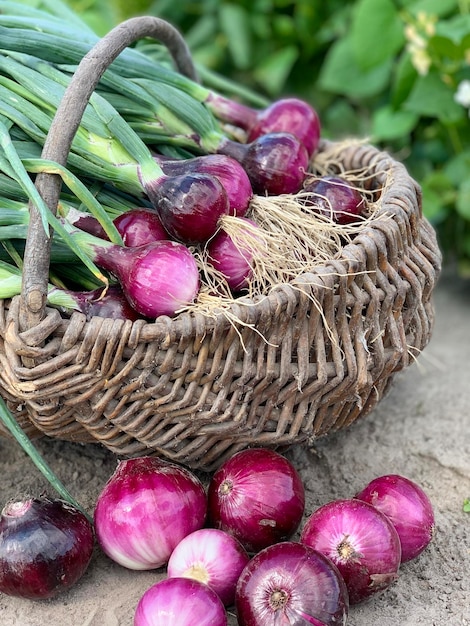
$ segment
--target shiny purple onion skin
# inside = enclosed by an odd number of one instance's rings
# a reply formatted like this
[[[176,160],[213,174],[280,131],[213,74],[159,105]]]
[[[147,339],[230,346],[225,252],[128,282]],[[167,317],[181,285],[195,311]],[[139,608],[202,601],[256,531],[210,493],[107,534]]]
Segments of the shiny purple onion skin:
[[[0,528],[0,592],[8,595],[36,600],[53,598],[72,587],[83,575],[87,569],[91,559],[94,545],[93,527],[84,514],[64,501],[41,497],[7,504],[1,513]]]
[[[183,577],[193,578],[208,585],[215,591],[225,606],[233,605],[235,597],[235,590],[238,579],[243,569],[249,561],[250,557],[239,541],[231,535],[221,530],[213,528],[202,528],[188,535],[180,541],[173,551],[167,565],[167,572],[169,577]]]
[[[304,204],[313,210],[338,224],[345,225],[357,222],[361,217],[366,205],[365,200],[361,193],[345,180],[340,177],[334,176],[325,176],[313,180],[305,182],[303,190],[317,195],[314,197],[303,200]]]
[[[169,235],[165,229],[157,213],[153,210],[145,208],[135,208],[125,212],[113,220],[113,222],[121,236],[125,246],[132,247],[136,247],[156,241],[170,239]]]
[[[213,176],[200,173],[188,173],[178,176],[170,176],[160,179],[156,185],[146,185],[146,191],[165,228],[171,238],[187,244],[205,243],[217,230],[221,217],[229,214],[230,208],[227,194],[221,183]]]
[[[241,163],[248,175],[255,193],[262,195],[276,195],[297,193],[301,188],[309,165],[309,155],[303,144],[293,135],[289,133],[270,133],[259,137],[249,144],[243,144],[228,140],[221,146],[218,151],[233,157]]]
[[[240,217],[245,215],[249,207],[253,192],[249,177],[239,162],[229,156],[221,154],[210,154],[187,159],[175,160],[154,156],[165,174],[169,176],[177,176],[189,172],[211,175],[218,179],[226,192],[230,208],[230,214]]]
[[[432,504],[428,496],[420,486],[406,477],[394,474],[390,474],[374,479],[361,491],[355,497],[372,505],[386,515],[395,527],[400,539],[402,551],[401,562],[409,561],[419,556],[432,540],[435,526],[435,519]]]
[[[300,525],[305,506],[305,490],[300,476],[289,460],[272,450],[263,448],[253,448],[238,452],[228,459],[213,475],[208,487],[208,517],[212,526],[224,530],[237,538],[249,553],[256,552],[274,543],[289,539]]]
[[[321,125],[319,117],[316,111],[311,105],[304,101],[297,98],[284,98],[276,101],[266,108],[258,112],[256,122],[250,127],[247,140],[248,144],[262,135],[277,132],[283,132],[290,133],[298,138],[305,147],[309,155],[312,156],[318,147],[321,131]]]
[[[143,316],[151,319],[163,315],[173,317],[177,310],[193,302],[197,296],[199,289],[199,271],[194,256],[183,243],[162,240],[134,248],[116,245],[104,247],[94,247],[96,264],[113,273],[118,279],[131,306]]]
[[[185,468],[154,457],[137,457],[120,462],[98,497],[94,515],[96,536],[102,549],[112,560],[129,569],[138,570],[156,569],[166,564],[174,548],[187,535],[203,526],[206,518],[207,500],[203,485],[198,478]]]
[[[336,566],[322,554],[305,545],[295,542],[282,542],[265,548],[253,557],[244,569],[237,583],[235,604],[239,626],[270,626],[274,624],[285,626],[337,626],[346,624],[349,607],[348,593],[344,582]]]
[[[300,541],[325,555],[337,566],[347,586],[350,604],[356,604],[388,588],[398,577],[398,570],[401,560],[401,547],[397,532],[386,516],[366,502],[355,499],[330,501],[312,513],[305,523],[301,531]]]
[[[232,292],[237,292],[248,287],[253,271],[252,267],[253,253],[248,246],[245,248],[237,246],[231,236],[222,228],[209,242],[207,246],[208,258],[209,263],[217,270],[223,274]],[[239,218],[246,220],[250,223],[251,227],[256,228],[257,226],[253,221],[246,218]]]
[[[198,581],[182,577],[166,578],[151,587],[141,596],[136,608],[133,626],[227,626],[227,617],[224,606],[215,592],[208,586]]]

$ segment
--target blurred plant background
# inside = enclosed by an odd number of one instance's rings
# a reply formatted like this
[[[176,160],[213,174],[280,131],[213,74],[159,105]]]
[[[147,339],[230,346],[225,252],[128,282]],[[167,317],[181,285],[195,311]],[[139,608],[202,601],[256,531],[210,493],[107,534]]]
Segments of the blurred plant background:
[[[424,212],[436,228],[446,262],[457,262],[461,275],[470,275],[470,0],[292,0],[68,0],[69,4],[101,35],[126,18],[141,14],[155,15],[173,23],[184,35],[197,63],[256,90],[272,100],[282,95],[298,95],[312,103],[321,117],[324,137],[337,139],[354,136],[368,139],[402,161],[422,187]]]

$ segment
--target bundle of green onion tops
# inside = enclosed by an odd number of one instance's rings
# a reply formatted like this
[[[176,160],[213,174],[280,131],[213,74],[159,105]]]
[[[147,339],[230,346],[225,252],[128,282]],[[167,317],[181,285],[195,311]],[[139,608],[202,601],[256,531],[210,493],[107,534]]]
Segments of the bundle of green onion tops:
[[[40,157],[59,103],[81,60],[99,40],[89,27],[57,1],[44,0],[40,9],[17,2],[3,1],[0,17],[0,297],[7,298],[21,293],[21,271],[31,202],[39,212],[45,229],[53,234],[48,302],[66,313],[77,309],[89,315],[150,319],[198,306],[204,310],[264,293],[284,281],[293,281],[312,264],[332,256],[373,213],[373,196],[358,173],[330,176],[326,159],[316,159],[320,138],[320,121],[313,107],[297,98],[287,98],[271,104],[222,78],[217,84],[225,87],[224,94],[174,69],[165,47],[155,41],[125,49],[105,72],[87,106],[71,147],[66,166]],[[48,208],[34,185],[34,176],[40,172],[60,174],[63,184],[56,215]]]

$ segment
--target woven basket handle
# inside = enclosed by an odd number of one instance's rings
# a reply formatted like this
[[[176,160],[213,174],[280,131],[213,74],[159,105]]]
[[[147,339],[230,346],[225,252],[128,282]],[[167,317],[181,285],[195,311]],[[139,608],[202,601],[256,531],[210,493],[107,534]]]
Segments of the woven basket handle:
[[[178,70],[196,82],[197,76],[188,47],[180,33],[166,21],[156,17],[144,16],[128,19],[117,26],[99,41],[83,58],[77,68],[62,98],[50,127],[42,152],[42,158],[54,161],[65,166],[72,143],[89,100],[105,71],[124,49],[139,39],[146,37],[152,37],[166,45]],[[19,319],[20,329],[24,331],[34,327],[44,318],[45,312],[51,248],[51,235],[44,230],[39,213],[34,205],[29,203],[30,219],[24,255],[23,278]],[[45,173],[41,173],[36,176],[35,186],[50,210],[56,213],[62,184],[61,176]]]

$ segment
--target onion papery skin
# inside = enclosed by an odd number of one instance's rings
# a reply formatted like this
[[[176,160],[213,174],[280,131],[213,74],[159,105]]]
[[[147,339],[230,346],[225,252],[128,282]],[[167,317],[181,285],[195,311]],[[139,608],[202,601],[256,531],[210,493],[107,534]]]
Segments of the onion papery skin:
[[[176,176],[188,172],[212,175],[221,183],[227,195],[231,215],[242,217],[246,214],[253,194],[251,183],[249,177],[240,163],[227,155],[219,154],[209,154],[192,158],[176,160],[156,155],[155,158],[165,174],[169,176]]]
[[[355,497],[369,503],[386,515],[395,527],[400,539],[402,551],[401,561],[405,562],[416,558],[429,544],[434,536],[435,520],[432,504],[426,493],[419,485],[407,478],[396,474],[392,474],[379,477],[373,480],[361,491]]]
[[[156,241],[170,239],[170,236],[164,228],[160,218],[156,212],[150,209],[142,208],[135,208],[125,212],[113,220],[113,222],[121,236],[125,246],[132,247],[138,247]]]
[[[299,140],[289,133],[270,133],[259,137],[249,144],[242,144],[228,140],[219,147],[219,151],[233,157],[241,163],[248,175],[254,192],[261,195],[276,195],[297,193],[301,188],[308,168],[309,158],[307,150]]]
[[[113,273],[118,279],[129,302],[136,311],[147,318],[155,318],[161,315],[173,316],[179,309],[192,303],[197,296],[200,284],[198,267],[194,256],[184,244],[173,241],[156,241],[147,245],[134,248],[115,245],[100,248],[94,247],[96,264]]]
[[[401,547],[397,532],[387,517],[368,503],[355,499],[330,501],[312,513],[303,526],[300,538],[301,542],[319,551],[335,563],[345,581],[348,590],[350,605],[356,604],[389,587],[398,577],[398,570],[401,560]]]
[[[295,542],[281,542],[264,549],[254,556],[244,569],[238,581],[236,591],[236,609],[239,626],[269,626],[274,625],[291,626],[320,626],[345,625],[349,608],[348,593],[344,582],[336,566],[322,554],[305,545]]]
[[[206,242],[216,232],[221,216],[229,214],[230,208],[227,195],[221,183],[213,176],[197,173],[190,173],[185,175],[167,177],[160,180],[155,186],[147,185],[146,191],[160,218],[165,229],[169,234],[171,238],[186,244],[194,244]]]
[[[296,98],[284,98],[276,101],[266,108],[257,114],[256,121],[249,129],[247,140],[250,143],[262,135],[277,132],[286,132],[291,134],[298,138],[305,147],[310,157],[317,150],[320,138],[321,130],[321,126],[319,117],[316,111],[311,105],[304,101]]]
[[[208,487],[208,518],[211,526],[228,532],[237,538],[249,553],[256,552],[274,543],[289,539],[297,529],[301,521],[305,506],[305,493],[302,481],[297,471],[287,459],[273,450],[262,448],[254,448],[238,452],[228,459],[213,475]]]
[[[210,587],[196,580],[182,577],[176,577],[163,580],[150,587],[143,595],[138,602],[134,617],[134,626],[227,626],[227,619],[225,609],[219,597]]]
[[[94,545],[93,527],[84,514],[73,506],[59,499],[53,500],[43,497],[8,503],[2,510],[0,522],[0,592],[8,595],[36,600],[53,598],[73,585],[81,578],[87,569],[91,559]]]
[[[196,476],[183,467],[152,457],[138,457],[120,462],[99,496],[96,504],[94,516],[96,535],[102,549],[112,560],[129,569],[138,570],[156,569],[165,565],[177,544],[187,535],[203,526],[206,518],[207,500],[203,485]]]
[[[196,579],[206,584],[216,592],[225,606],[233,605],[235,597],[235,590],[238,579],[243,569],[249,561],[249,555],[238,540],[224,531],[212,528],[204,528],[194,532],[182,539],[173,551],[168,562],[167,571],[169,577],[184,577]]]
[[[330,176],[324,176],[310,181],[306,181],[303,188],[304,191],[314,194],[311,198],[307,198],[303,199],[303,203],[307,206],[311,207],[316,212],[338,224],[346,225],[358,222],[366,206],[365,199],[360,192],[356,189],[346,180],[340,177]]]

